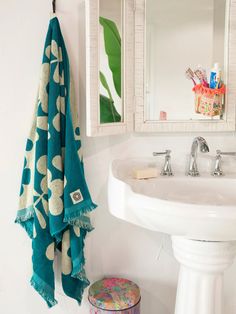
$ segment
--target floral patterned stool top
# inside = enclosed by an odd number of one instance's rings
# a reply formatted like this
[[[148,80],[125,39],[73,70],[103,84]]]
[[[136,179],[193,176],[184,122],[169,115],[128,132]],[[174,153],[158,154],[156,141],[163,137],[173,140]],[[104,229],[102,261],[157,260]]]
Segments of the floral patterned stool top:
[[[109,311],[121,311],[129,309],[135,306],[140,303],[140,291],[138,286],[133,282],[126,279],[112,278],[107,278],[96,282],[90,286],[89,291],[89,302],[95,307],[102,310]]]

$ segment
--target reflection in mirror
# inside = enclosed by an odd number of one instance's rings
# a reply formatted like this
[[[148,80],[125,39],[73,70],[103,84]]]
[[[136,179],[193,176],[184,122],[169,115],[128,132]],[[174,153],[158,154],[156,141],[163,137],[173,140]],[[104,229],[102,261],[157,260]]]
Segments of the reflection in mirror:
[[[100,124],[108,123],[123,122],[122,82],[122,36],[122,4],[123,0],[100,0],[99,4],[100,40],[100,49],[99,53],[100,67],[100,71],[99,75],[100,81]]]
[[[223,80],[225,81],[224,65],[227,56],[225,35],[227,28],[226,0],[183,0],[179,1],[175,0],[146,0],[146,70],[145,121],[156,121],[165,120],[172,121],[216,119],[225,119],[224,114],[224,89]],[[208,89],[207,86],[198,86],[193,93],[194,81],[198,84],[202,83],[204,85],[204,81],[199,81],[196,75],[191,79],[191,73],[198,69],[204,74],[203,68],[206,70],[206,78],[210,83],[210,73],[215,62],[219,64],[215,79],[219,79],[221,67],[221,83],[222,91]],[[189,68],[192,70],[187,75],[190,79],[187,79],[185,72]]]

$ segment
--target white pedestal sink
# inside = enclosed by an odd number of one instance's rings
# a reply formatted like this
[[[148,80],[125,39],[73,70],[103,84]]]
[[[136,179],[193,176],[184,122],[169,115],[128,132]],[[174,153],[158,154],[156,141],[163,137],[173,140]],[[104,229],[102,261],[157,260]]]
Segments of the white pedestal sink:
[[[174,255],[180,264],[180,271],[177,292],[175,314],[223,314],[222,290],[223,273],[225,269],[231,265],[236,254],[236,176],[214,177],[203,175],[199,177],[187,177],[183,174],[176,173],[174,177],[161,177],[145,180],[137,180],[132,177],[133,169],[147,167],[155,162],[150,160],[127,159],[129,160],[114,160],[110,167],[108,190],[109,210],[116,217],[151,230],[167,233],[171,235]]]

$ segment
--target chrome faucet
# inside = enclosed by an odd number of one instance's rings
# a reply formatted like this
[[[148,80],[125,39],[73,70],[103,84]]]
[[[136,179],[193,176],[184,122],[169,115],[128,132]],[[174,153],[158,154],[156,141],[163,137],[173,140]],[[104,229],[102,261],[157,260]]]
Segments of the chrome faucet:
[[[173,174],[171,166],[171,155],[170,157],[171,150],[167,150],[164,152],[155,152],[154,151],[153,156],[158,156],[165,155],[165,162],[162,170],[161,173],[162,176],[172,176]]]
[[[190,159],[189,168],[187,175],[194,176],[199,176],[199,173],[197,165],[197,152],[199,146],[200,152],[205,153],[209,152],[209,148],[207,143],[205,139],[202,137],[197,137],[195,138],[194,138],[191,149]]]

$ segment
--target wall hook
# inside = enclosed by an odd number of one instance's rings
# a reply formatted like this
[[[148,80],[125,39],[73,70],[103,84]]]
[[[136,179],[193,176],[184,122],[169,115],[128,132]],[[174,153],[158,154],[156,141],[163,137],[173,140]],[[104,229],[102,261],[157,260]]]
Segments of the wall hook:
[[[53,0],[52,3],[53,12],[55,15],[56,11],[56,0]]]

